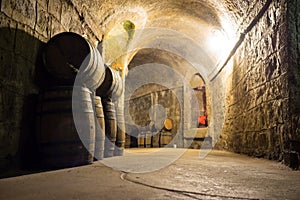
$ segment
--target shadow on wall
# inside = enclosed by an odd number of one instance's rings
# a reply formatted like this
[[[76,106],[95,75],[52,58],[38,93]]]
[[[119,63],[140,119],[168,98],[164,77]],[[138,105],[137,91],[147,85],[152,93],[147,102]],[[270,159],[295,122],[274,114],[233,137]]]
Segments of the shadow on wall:
[[[37,167],[38,159],[37,149],[35,134],[35,113],[38,95],[37,95],[42,88],[48,87],[53,80],[43,67],[42,60],[42,50],[45,44],[35,37],[21,30],[9,28],[1,28],[0,31],[0,168],[1,172],[0,177],[9,176],[10,172],[20,168],[27,169],[32,169]]]

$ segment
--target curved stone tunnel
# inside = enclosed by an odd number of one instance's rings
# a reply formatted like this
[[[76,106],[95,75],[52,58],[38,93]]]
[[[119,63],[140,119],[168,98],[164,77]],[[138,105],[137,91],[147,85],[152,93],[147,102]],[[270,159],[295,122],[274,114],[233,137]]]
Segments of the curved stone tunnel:
[[[64,32],[74,32],[82,36],[101,52],[104,63],[122,72],[125,82],[125,102],[131,100],[126,91],[139,100],[131,109],[131,118],[136,119],[140,113],[139,107],[146,94],[151,96],[148,110],[154,105],[152,96],[164,95],[171,91],[170,96],[175,94],[176,98],[170,97],[162,105],[170,105],[166,110],[173,110],[170,115],[177,124],[177,147],[188,147],[185,143],[186,133],[197,129],[193,124],[196,120],[190,112],[196,109],[190,104],[197,86],[206,86],[206,103],[208,118],[207,134],[211,137],[212,147],[249,155],[282,161],[295,169],[299,165],[300,141],[300,94],[299,9],[299,1],[278,0],[246,1],[214,0],[210,1],[200,0],[177,1],[171,0],[108,0],[104,1],[100,0],[27,0],[23,1],[1,0],[0,61],[1,62],[0,103],[0,169],[6,171],[16,167],[32,165],[36,158],[36,148],[33,136],[35,129],[35,108],[37,104],[37,95],[46,86],[53,83],[51,78],[43,75],[42,52],[45,45],[54,35]],[[147,112],[144,118],[138,120],[141,126],[147,125]],[[201,81],[193,84],[194,74],[199,74]],[[136,88],[133,84],[141,84],[141,89]],[[140,70],[139,77],[135,73]],[[180,108],[171,107],[176,104]],[[191,141],[189,145],[197,145]],[[132,92],[130,87],[135,88]]]

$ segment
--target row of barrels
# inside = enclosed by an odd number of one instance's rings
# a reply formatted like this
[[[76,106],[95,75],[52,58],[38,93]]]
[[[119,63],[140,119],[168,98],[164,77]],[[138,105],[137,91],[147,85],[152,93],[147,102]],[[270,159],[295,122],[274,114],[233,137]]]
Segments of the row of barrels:
[[[161,130],[157,130],[157,126],[156,128],[154,123],[152,126],[141,127],[136,125],[128,124],[126,124],[126,142],[125,146],[128,147],[137,148],[135,147],[142,148],[148,148],[152,147],[157,148],[161,147],[170,146],[174,137],[174,134],[172,133],[173,125],[173,120],[169,118],[166,118],[163,122],[163,126]]]
[[[53,85],[50,83],[40,91],[36,114],[36,126],[38,149],[42,166],[46,168],[58,168],[76,166],[93,162],[95,160],[100,160],[104,157],[109,157],[117,155],[122,155],[124,147],[124,131],[118,129],[117,115],[123,115],[122,108],[115,108],[114,102],[121,94],[123,89],[122,80],[118,72],[104,64],[98,49],[94,47],[80,35],[70,32],[65,32],[57,35],[50,39],[45,46],[43,56],[44,66],[53,79]],[[120,126],[122,126],[122,117],[120,117]]]
[[[105,98],[113,95],[116,97],[120,96],[123,90],[122,80],[121,77],[117,71],[104,64],[101,56],[99,50],[78,34],[71,32],[64,32],[54,36],[48,41],[43,50],[43,62],[47,72],[52,77],[53,86],[51,83],[47,84],[48,87],[55,86],[60,83],[59,86],[63,85],[67,86],[80,85],[88,88],[93,91],[96,90],[97,95]],[[58,80],[58,83],[54,80],[54,79]]]
[[[155,148],[164,147],[171,144],[171,143],[173,139],[173,134],[170,132],[143,132],[139,134],[137,138],[137,142],[138,148],[148,148],[153,147]]]
[[[122,155],[124,148],[124,139],[118,135],[116,112],[113,101],[107,100],[103,100],[98,96],[94,96],[92,92],[87,88],[79,88],[75,89],[72,87],[62,86],[60,87],[50,88],[40,93],[37,109],[36,128],[37,134],[38,148],[40,155],[40,160],[43,167],[48,168],[55,168],[68,167],[91,163],[95,160],[100,160],[105,157],[109,157]]]
[[[64,32],[56,35],[49,40],[46,44],[43,50],[43,63],[48,75],[46,75],[52,77],[47,86],[59,86],[61,85],[70,86],[74,85],[76,78],[77,82],[93,90],[99,87],[103,81],[105,74],[105,67],[100,53],[97,48],[96,48],[80,35],[72,32]]]

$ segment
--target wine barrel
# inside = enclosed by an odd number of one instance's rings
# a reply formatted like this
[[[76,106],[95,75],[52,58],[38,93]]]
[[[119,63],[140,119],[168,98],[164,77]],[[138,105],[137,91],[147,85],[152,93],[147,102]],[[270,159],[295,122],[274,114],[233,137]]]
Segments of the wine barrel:
[[[160,135],[160,147],[162,147],[166,146],[171,147],[171,146],[170,142],[171,143],[173,139],[173,134],[170,132],[173,128],[173,120],[169,118],[166,118],[164,121],[164,128]]]
[[[74,87],[73,90],[72,102],[73,120],[74,120],[77,132],[80,137],[81,140],[85,147],[88,149],[92,156],[94,155],[95,135],[95,117],[93,108],[92,97],[92,93],[88,88],[82,87]]]
[[[125,133],[125,148],[130,148],[131,146],[131,137],[129,134],[128,135],[126,131]]]
[[[85,86],[93,90],[97,88],[103,82],[105,75],[105,68],[100,54],[97,48],[95,48],[81,36],[75,33],[71,32],[64,32],[56,35],[49,40],[45,46],[43,53],[43,61],[46,68],[49,73],[54,77],[63,83],[67,85],[73,85],[77,74],[79,75],[80,81],[84,83]]]
[[[38,147],[39,154],[42,167],[54,169],[57,168],[71,167],[91,163],[92,161],[93,146],[95,134],[94,125],[94,112],[77,113],[81,118],[78,123],[87,128],[84,133],[84,137],[80,137],[78,133],[73,119],[72,106],[72,99],[73,87],[68,86],[66,87],[60,87],[50,88],[40,93],[37,109],[37,117],[36,124]],[[86,88],[83,88],[83,97],[73,100],[82,107],[92,107],[90,93]],[[81,138],[88,138],[88,139],[83,142]]]
[[[95,109],[96,119],[97,117],[96,126],[95,145],[94,160],[102,160],[104,156],[104,150],[105,132],[105,122],[104,117],[103,108],[102,104],[101,99],[99,96],[95,96],[94,99]]]
[[[121,96],[123,89],[123,84],[122,79],[118,71],[115,70],[110,67],[107,66],[105,72],[105,76],[104,80],[100,86],[96,89],[96,95],[101,97],[102,98],[112,97],[115,99],[116,99]]]
[[[140,148],[144,148],[145,146],[145,135],[142,131],[142,133],[139,133],[137,139],[138,143],[138,147]]]
[[[96,48],[92,47],[91,46],[91,51],[89,56],[87,56],[85,60],[83,62],[79,70],[77,78],[77,81],[83,85],[91,89],[91,90],[95,90],[103,83],[105,76],[105,66],[99,52]]]
[[[117,107],[116,112],[117,126],[116,141],[116,145],[114,153],[115,156],[122,156],[124,152],[125,144],[125,139],[126,135],[125,132],[126,126],[125,128],[124,110],[123,111],[122,107]]]
[[[173,123],[172,119],[168,118],[167,117],[164,121],[164,128],[169,131],[173,128]]]
[[[140,131],[140,130],[139,126],[127,123],[125,123],[125,129],[127,137],[129,141],[128,142],[128,147],[134,148],[132,147],[138,147],[138,135]]]
[[[114,103],[110,100],[112,99],[106,99],[102,101],[103,107],[103,108],[105,120],[105,136],[106,136],[105,140],[104,157],[111,157],[115,154],[114,153],[116,138],[117,126],[116,117],[116,113]]]
[[[160,141],[159,146],[162,147],[166,146],[170,146],[172,144],[170,144],[173,139],[173,137],[172,133],[168,132],[161,132],[160,137]]]
[[[146,131],[148,132],[145,132],[145,146],[146,148],[150,148],[152,145],[152,133],[150,131]]]
[[[152,132],[152,137],[151,146],[155,148],[161,147],[160,146],[160,132],[154,132],[153,134]]]

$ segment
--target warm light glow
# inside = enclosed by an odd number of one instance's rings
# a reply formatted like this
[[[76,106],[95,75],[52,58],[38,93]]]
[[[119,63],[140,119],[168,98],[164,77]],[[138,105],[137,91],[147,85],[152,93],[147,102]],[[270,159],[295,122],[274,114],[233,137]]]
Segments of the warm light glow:
[[[208,39],[208,46],[211,52],[215,55],[218,60],[222,58],[223,55],[224,57],[224,53],[229,50],[230,45],[230,41],[229,40],[226,36],[221,30],[215,28],[210,31]]]
[[[222,32],[217,29],[212,29],[214,30],[211,30],[209,41],[210,48],[212,48],[214,50],[219,51],[217,50],[222,50],[222,48],[225,44],[226,46],[226,39],[223,35]]]
[[[230,29],[230,24],[223,20],[222,22],[223,27],[222,29],[218,27],[213,27],[209,32],[207,41],[208,51],[210,51],[211,55],[214,55],[215,59],[216,59],[218,64],[220,64],[226,60],[234,46],[234,45],[237,40],[234,32],[234,28],[232,26]]]

